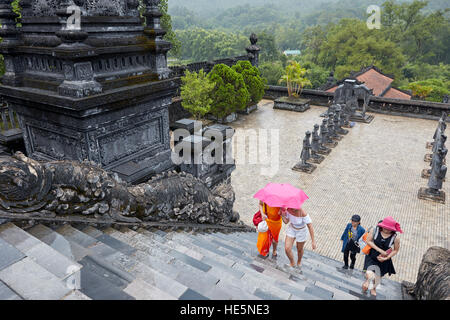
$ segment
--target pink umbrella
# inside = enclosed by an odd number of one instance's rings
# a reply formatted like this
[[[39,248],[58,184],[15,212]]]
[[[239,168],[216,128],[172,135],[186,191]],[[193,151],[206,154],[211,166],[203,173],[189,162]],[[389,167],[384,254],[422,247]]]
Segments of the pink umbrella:
[[[285,184],[269,183],[262,189],[257,192],[253,197],[264,202],[271,207],[280,207],[297,209],[301,208],[302,204],[309,198],[304,191],[293,186],[289,184]]]

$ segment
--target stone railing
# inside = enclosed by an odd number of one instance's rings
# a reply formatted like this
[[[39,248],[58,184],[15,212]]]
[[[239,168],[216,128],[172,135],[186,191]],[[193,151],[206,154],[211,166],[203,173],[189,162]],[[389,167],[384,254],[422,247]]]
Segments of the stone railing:
[[[383,97],[371,96],[369,104],[368,111],[378,113],[410,117],[437,120],[438,120],[444,111],[450,114],[450,104],[417,100],[413,100],[391,99]],[[327,106],[332,103],[334,97],[333,93],[320,90],[303,89],[301,96],[303,98],[310,99],[312,105]],[[270,86],[266,89],[265,98],[268,99],[276,99],[280,97],[288,95],[286,87],[276,86]]]
[[[244,55],[240,56],[229,58],[220,59],[212,61],[207,61],[197,62],[185,65],[179,66],[175,66],[169,67],[172,72],[170,76],[175,78],[183,76],[185,71],[188,70],[191,72],[197,72],[203,69],[207,73],[211,71],[214,66],[221,63],[226,65],[231,66],[240,61],[244,60],[248,60],[248,55]]]

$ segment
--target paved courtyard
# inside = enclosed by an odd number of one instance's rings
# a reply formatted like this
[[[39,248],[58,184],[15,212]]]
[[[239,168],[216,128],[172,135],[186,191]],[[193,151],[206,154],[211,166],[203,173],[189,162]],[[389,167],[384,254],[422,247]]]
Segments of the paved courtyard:
[[[243,150],[242,131],[250,129],[279,129],[279,168],[272,177],[260,169],[268,166],[267,159],[261,164],[250,164],[248,159],[244,161],[238,157],[237,169],[233,172],[232,182],[236,195],[235,209],[241,214],[241,219],[247,224],[252,225],[253,214],[258,210],[258,200],[253,198],[253,194],[270,182],[289,183],[304,190],[310,198],[303,206],[312,219],[318,247],[317,253],[342,261],[340,236],[353,214],[359,214],[362,218],[362,225],[366,228],[374,225],[386,216],[392,216],[400,223],[404,233],[400,235],[401,247],[399,254],[393,258],[397,274],[390,279],[415,282],[422,256],[430,246],[440,246],[449,248],[450,182],[444,182],[444,190],[447,194],[445,205],[417,199],[418,189],[427,185],[427,180],[421,178],[421,171],[429,165],[423,161],[424,154],[432,152],[425,148],[425,143],[431,140],[438,122],[412,118],[375,114],[375,118],[371,124],[357,124],[311,175],[290,170],[299,160],[303,139],[307,130],[312,131],[315,123],[320,124],[323,119],[319,115],[327,109],[323,107],[314,106],[304,113],[299,113],[273,109],[273,101],[262,100],[258,110],[247,116],[242,115],[232,125],[237,131],[233,143],[234,151],[237,157],[238,149]],[[362,269],[364,258],[358,254],[356,267]],[[284,225],[280,236],[284,239],[286,227]],[[305,247],[311,251],[310,239]],[[250,152],[247,140],[246,149]],[[284,254],[283,248],[279,253]]]

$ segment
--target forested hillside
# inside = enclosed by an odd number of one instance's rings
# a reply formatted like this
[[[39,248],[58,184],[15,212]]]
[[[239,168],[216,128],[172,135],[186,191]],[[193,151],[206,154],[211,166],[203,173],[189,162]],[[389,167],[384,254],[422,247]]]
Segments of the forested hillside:
[[[278,0],[232,0],[228,1],[210,0],[192,0],[188,2],[179,0],[169,0],[169,10],[174,31],[182,45],[178,57],[180,63],[215,59],[243,54],[248,43],[248,37],[253,31],[257,34],[262,48],[260,68],[270,84],[276,84],[288,60],[283,51],[289,49],[301,49],[302,55],[288,58],[300,61],[308,70],[313,88],[325,83],[330,71],[334,71],[337,78],[348,76],[351,71],[357,71],[364,66],[375,65],[386,73],[395,75],[395,85],[407,89],[412,89],[418,86],[433,88],[432,100],[442,100],[442,96],[450,91],[450,13],[448,0],[413,1],[377,0]],[[368,5],[378,4],[382,10],[381,30],[369,30],[366,25]]]

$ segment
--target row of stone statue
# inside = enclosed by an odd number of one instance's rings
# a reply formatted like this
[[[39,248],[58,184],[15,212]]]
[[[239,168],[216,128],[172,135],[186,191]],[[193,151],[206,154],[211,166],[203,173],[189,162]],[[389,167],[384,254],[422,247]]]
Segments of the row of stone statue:
[[[446,160],[446,156],[449,150],[444,146],[447,139],[445,132],[447,126],[446,121],[447,115],[444,111],[433,136],[433,142],[428,142],[426,146],[427,148],[431,148],[433,153],[425,155],[424,160],[430,163],[431,167],[430,169],[424,169],[422,172],[422,177],[428,179],[428,188],[420,188],[418,196],[421,199],[426,199],[441,203],[445,203],[445,192],[441,190],[444,182],[447,171]]]
[[[312,173],[316,168],[315,164],[320,164],[325,159],[324,156],[330,154],[332,148],[336,147],[342,136],[348,134],[348,130],[344,129],[344,127],[348,128],[352,127],[349,121],[350,114],[343,109],[342,110],[340,105],[333,105],[328,111],[326,116],[323,120],[321,125],[316,124],[312,133],[308,130],[303,141],[303,147],[301,152],[300,161],[291,169],[298,171],[309,173]]]

